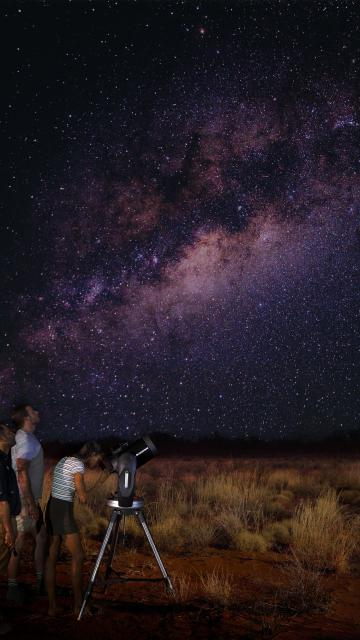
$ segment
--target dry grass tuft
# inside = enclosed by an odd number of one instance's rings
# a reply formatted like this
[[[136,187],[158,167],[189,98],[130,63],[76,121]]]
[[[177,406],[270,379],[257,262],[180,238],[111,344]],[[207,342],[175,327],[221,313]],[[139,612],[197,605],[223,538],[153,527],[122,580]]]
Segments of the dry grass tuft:
[[[234,600],[234,583],[232,578],[229,573],[222,569],[215,569],[210,573],[200,575],[200,582],[203,593],[208,600],[213,604],[224,607],[231,605]]]
[[[175,601],[179,603],[185,603],[191,600],[193,590],[192,588],[193,582],[190,576],[184,575],[172,574],[172,582],[175,592]]]
[[[201,550],[211,545],[214,540],[216,529],[216,525],[210,521],[197,517],[191,517],[185,520],[182,531],[183,539],[187,546],[191,549]]]
[[[269,544],[265,537],[258,533],[245,530],[239,532],[234,536],[234,541],[236,549],[246,552],[265,552],[269,548]]]
[[[349,569],[349,561],[354,549],[354,538],[350,523],[345,518],[337,496],[335,490],[329,489],[321,494],[314,503],[303,503],[297,508],[293,522],[293,546],[299,560],[305,567],[320,570],[332,570],[343,574]]]
[[[322,474],[323,476],[331,487],[339,489],[347,489],[360,490],[360,463],[356,461],[352,461],[346,460],[347,461],[340,462],[328,468],[324,469]]]
[[[176,515],[170,515],[162,520],[155,523],[151,528],[155,543],[163,550],[173,550],[181,546],[184,540],[183,531],[183,522],[179,515],[175,514]]]
[[[215,511],[230,510],[237,514],[238,518],[243,520],[243,524],[251,526],[256,526],[261,518],[263,501],[268,497],[269,490],[256,470],[251,472],[220,474],[215,474],[209,477],[202,478],[195,484],[195,494],[197,501],[205,503]]]
[[[153,521],[156,523],[168,518],[170,514],[175,514],[180,517],[188,514],[190,506],[189,503],[189,498],[185,487],[173,481],[172,482],[168,480],[160,485],[158,488],[155,503],[151,507]]]
[[[275,548],[280,548],[289,545],[291,540],[291,530],[292,524],[291,520],[285,520],[281,522],[275,522],[270,524],[264,529],[262,533],[265,539],[271,547]]]
[[[286,580],[286,588],[280,598],[281,592],[278,592],[278,600],[283,608],[292,614],[300,614],[312,611],[324,611],[328,606],[330,599],[330,595],[324,584],[324,577],[322,572],[311,570],[305,567],[298,557],[293,552],[293,562],[284,572]]]
[[[290,468],[281,468],[272,470],[268,473],[268,477],[267,481],[269,486],[279,491],[286,489],[295,489],[302,484],[303,479],[301,475],[299,470]]]

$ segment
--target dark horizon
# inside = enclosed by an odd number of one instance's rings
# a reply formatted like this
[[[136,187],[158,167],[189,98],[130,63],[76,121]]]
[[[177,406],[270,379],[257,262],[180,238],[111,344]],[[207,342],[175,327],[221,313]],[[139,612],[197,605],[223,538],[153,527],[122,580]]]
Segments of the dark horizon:
[[[155,2],[31,2],[14,0],[1,3],[1,47],[4,70],[1,130],[3,197],[0,236],[2,261],[0,343],[1,416],[6,420],[12,404],[25,400],[41,410],[40,438],[71,441],[114,436],[128,438],[156,430],[195,440],[216,432],[227,438],[321,440],[338,433],[349,434],[359,431],[359,298],[360,199],[359,4],[351,1],[340,7],[334,2]]]

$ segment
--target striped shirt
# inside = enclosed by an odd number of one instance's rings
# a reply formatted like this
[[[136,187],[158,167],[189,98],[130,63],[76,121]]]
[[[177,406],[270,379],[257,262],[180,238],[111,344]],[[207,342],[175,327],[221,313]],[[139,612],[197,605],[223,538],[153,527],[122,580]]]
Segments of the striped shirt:
[[[67,501],[72,502],[74,498],[75,491],[74,474],[79,473],[84,474],[85,469],[82,461],[76,457],[63,457],[57,464],[54,469],[51,492],[51,496],[55,498]]]

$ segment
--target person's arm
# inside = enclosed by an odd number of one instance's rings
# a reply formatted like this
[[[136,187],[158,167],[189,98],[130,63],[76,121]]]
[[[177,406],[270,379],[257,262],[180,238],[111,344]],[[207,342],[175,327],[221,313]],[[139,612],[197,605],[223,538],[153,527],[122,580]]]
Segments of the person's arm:
[[[15,533],[12,525],[10,511],[9,502],[5,500],[0,500],[0,520],[4,528],[5,536],[4,540],[5,544],[11,548],[15,546]]]
[[[24,502],[28,509],[29,516],[34,519],[37,519],[38,515],[38,511],[36,503],[32,492],[28,469],[30,461],[26,459],[21,458],[17,458],[16,461],[17,470],[18,482],[20,493]]]
[[[84,477],[82,473],[79,472],[74,474],[74,482],[77,495],[80,502],[80,503],[85,504],[86,502],[86,494],[84,481]]]

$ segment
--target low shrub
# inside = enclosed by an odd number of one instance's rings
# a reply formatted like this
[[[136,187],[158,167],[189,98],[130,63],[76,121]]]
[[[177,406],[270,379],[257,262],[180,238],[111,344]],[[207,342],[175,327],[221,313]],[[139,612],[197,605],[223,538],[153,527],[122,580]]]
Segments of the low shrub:
[[[246,552],[264,552],[269,548],[269,544],[265,537],[259,533],[251,532],[246,530],[242,530],[237,533],[234,537],[234,542],[236,549]]]
[[[234,583],[232,578],[229,573],[222,569],[214,569],[211,573],[201,574],[200,577],[200,582],[203,594],[204,594],[207,600],[216,605],[225,607],[230,605],[234,600]]]
[[[296,510],[292,528],[292,544],[297,556],[305,567],[320,570],[331,570],[343,573],[348,570],[349,561],[354,548],[355,543],[350,521],[346,521],[342,509],[339,504],[339,500],[334,490],[328,489],[321,494],[314,503],[302,503]]]

